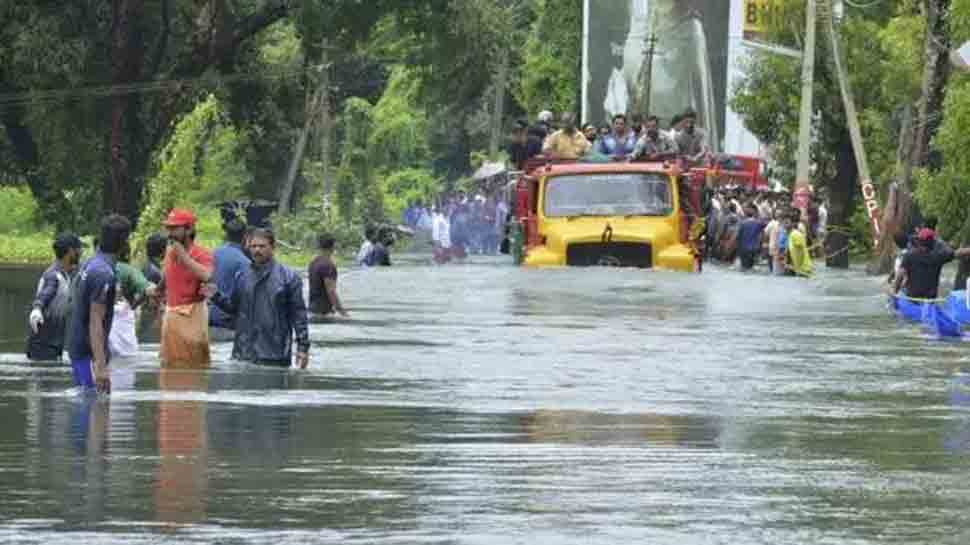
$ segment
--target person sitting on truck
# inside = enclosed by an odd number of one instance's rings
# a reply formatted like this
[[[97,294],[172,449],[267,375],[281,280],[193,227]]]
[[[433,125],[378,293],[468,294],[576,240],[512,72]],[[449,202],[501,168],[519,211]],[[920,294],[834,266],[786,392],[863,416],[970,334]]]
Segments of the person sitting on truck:
[[[644,131],[637,143],[631,156],[634,159],[644,157],[650,160],[657,160],[662,159],[667,155],[676,154],[677,148],[673,140],[659,130],[659,120],[657,116],[651,115],[647,119],[644,125]]]
[[[584,135],[577,128],[574,114],[567,112],[562,115],[562,128],[554,132],[547,137],[543,145],[543,153],[554,158],[569,159],[577,159],[590,151],[591,145]]]
[[[533,134],[529,134],[528,124],[524,121],[519,120],[516,124],[512,131],[510,142],[508,148],[509,157],[511,162],[517,170],[524,170],[525,164],[528,160],[542,152],[542,140]]]
[[[706,131],[696,126],[696,114],[693,110],[688,110],[681,115],[677,137],[677,144],[680,154],[685,156],[689,164],[697,166],[709,152],[709,149],[706,142],[707,138]]]
[[[534,134],[543,140],[553,132],[552,122],[554,117],[552,112],[548,110],[544,110],[538,114],[536,125],[530,129],[530,133]]]
[[[634,151],[636,144],[636,138],[632,130],[628,130],[626,116],[621,113],[613,116],[612,121],[613,131],[608,135],[602,138],[597,141],[596,150],[600,154],[617,158],[625,157]]]

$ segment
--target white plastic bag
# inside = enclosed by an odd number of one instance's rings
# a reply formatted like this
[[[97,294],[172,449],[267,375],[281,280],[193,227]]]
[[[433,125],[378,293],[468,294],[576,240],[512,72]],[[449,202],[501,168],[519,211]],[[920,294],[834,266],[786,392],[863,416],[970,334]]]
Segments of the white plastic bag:
[[[109,336],[109,349],[112,357],[119,358],[128,358],[137,355],[138,351],[138,342],[135,329],[136,319],[135,312],[130,306],[127,301],[121,300],[115,303],[114,315],[112,326]]]

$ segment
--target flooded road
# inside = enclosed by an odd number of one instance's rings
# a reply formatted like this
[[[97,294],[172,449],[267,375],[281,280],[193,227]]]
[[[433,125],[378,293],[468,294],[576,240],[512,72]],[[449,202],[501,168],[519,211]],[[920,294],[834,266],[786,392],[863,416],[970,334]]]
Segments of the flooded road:
[[[264,369],[228,361],[230,345],[216,347],[214,368],[205,372],[159,371],[153,344],[137,362],[115,362],[115,392],[108,401],[84,401],[70,393],[67,367],[30,367],[15,353],[0,362],[0,542],[58,544],[99,543],[509,543],[962,544],[970,542],[970,369],[967,344],[930,341],[914,326],[900,325],[886,312],[878,281],[855,273],[825,272],[812,283],[718,270],[696,276],[610,269],[530,271],[480,259],[467,265],[434,268],[418,265],[343,274],[340,288],[354,320],[312,326],[312,367],[305,372]],[[22,334],[22,323],[5,321],[5,340]],[[4,293],[6,317],[23,311]]]

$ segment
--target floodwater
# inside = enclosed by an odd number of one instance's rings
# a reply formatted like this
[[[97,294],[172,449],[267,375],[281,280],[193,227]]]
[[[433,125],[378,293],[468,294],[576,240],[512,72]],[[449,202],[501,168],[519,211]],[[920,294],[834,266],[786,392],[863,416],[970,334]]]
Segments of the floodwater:
[[[970,361],[966,344],[935,341],[888,316],[878,281],[855,273],[824,272],[811,282],[713,270],[699,276],[612,269],[519,270],[498,260],[478,259],[468,264],[435,268],[414,262],[386,270],[344,273],[340,287],[354,320],[312,326],[312,367],[305,372],[264,369],[228,361],[229,345],[219,345],[209,372],[160,371],[152,344],[136,362],[114,362],[116,392],[107,400],[84,400],[71,391],[66,367],[28,365],[20,356],[24,309],[35,277],[16,284],[6,272],[0,298],[7,351],[0,370],[0,542],[38,544],[247,543],[414,543],[887,544],[970,544]]]

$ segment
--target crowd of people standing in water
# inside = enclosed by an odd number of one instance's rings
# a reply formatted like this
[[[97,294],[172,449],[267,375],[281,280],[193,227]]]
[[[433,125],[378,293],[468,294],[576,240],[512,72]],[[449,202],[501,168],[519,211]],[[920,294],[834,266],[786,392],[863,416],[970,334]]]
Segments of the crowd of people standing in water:
[[[402,221],[404,225],[429,238],[432,244],[434,261],[439,264],[464,259],[468,254],[487,255],[497,255],[500,250],[510,212],[508,204],[498,190],[484,191],[472,195],[460,190],[440,196],[437,202],[430,209],[419,202],[412,202],[402,213]],[[359,254],[358,263],[370,264],[360,258],[365,254]]]
[[[348,317],[337,291],[338,272],[333,257],[335,238],[325,233],[318,238],[319,253],[308,267],[309,306],[304,295],[302,275],[275,260],[276,238],[269,227],[248,227],[236,217],[224,218],[225,243],[213,253],[195,243],[196,218],[190,210],[173,209],[164,221],[165,233],[150,236],[145,244],[145,261],[140,269],[129,264],[131,223],[121,215],[108,215],[102,222],[93,257],[82,261],[84,245],[76,234],[60,233],[52,244],[56,260],[42,275],[28,318],[27,357],[33,361],[60,361],[66,349],[75,384],[83,389],[107,393],[111,390],[109,361],[138,353],[135,309],[142,307],[142,323],[160,322],[160,362],[164,368],[206,368],[210,362],[210,340],[233,340],[233,359],[280,367],[308,367],[310,346],[308,324],[311,317]]]
[[[711,261],[732,264],[736,262],[741,270],[750,271],[763,262],[770,275],[810,277],[814,274],[813,256],[817,256],[821,250],[827,229],[827,209],[823,200],[816,196],[803,208],[792,207],[790,194],[785,192],[758,192],[736,187],[717,190],[712,197],[705,225],[706,256]]]

